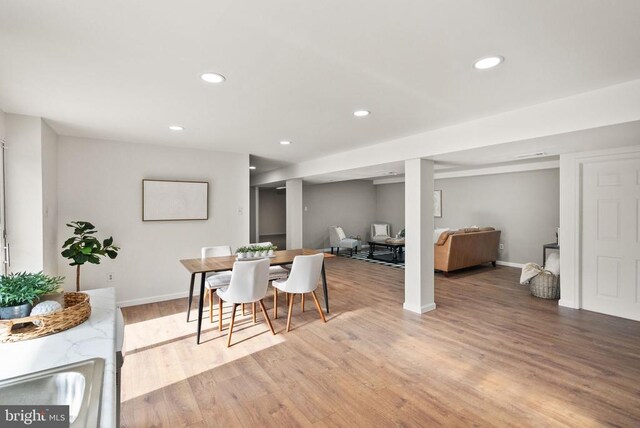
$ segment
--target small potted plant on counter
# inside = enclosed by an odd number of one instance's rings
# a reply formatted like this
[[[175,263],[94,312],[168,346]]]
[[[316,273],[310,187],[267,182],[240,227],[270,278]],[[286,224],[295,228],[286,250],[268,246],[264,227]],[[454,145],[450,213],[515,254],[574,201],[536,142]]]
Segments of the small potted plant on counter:
[[[46,294],[57,292],[64,279],[63,277],[53,277],[45,275],[41,272],[37,273],[31,273],[24,272],[20,273],[14,273],[0,276],[0,319],[9,319],[20,318],[29,316],[33,305],[40,297]]]

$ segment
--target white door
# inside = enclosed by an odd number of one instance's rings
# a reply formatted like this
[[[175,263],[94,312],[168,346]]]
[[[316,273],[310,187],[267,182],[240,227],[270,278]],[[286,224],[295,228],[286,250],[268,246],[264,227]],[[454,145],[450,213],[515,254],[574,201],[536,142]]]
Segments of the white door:
[[[632,159],[587,163],[583,165],[582,210],[583,215],[582,234],[582,308],[640,321],[640,158]]]

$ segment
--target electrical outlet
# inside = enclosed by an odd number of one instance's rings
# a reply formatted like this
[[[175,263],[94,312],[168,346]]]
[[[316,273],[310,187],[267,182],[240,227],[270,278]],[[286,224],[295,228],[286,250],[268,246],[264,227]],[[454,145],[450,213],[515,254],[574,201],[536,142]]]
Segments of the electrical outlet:
[[[503,251],[505,247],[503,243],[500,243],[499,246],[499,250],[502,251]]]
[[[107,282],[113,282],[115,280],[114,277],[114,273],[107,273]]]

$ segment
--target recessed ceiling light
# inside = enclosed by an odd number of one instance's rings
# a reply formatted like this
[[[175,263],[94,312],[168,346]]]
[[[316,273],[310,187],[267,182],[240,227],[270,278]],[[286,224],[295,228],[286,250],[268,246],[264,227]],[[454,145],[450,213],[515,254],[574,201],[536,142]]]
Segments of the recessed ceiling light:
[[[201,75],[202,80],[209,83],[221,83],[225,81],[226,79],[223,75],[216,73],[212,73],[208,72],[210,73],[205,73]]]
[[[291,143],[291,141],[288,141],[284,140],[279,142],[281,143],[279,144],[284,145],[290,145]]]
[[[257,167],[252,165],[250,166],[249,167],[250,170],[255,170],[256,168]]]
[[[477,60],[474,64],[474,68],[480,70],[490,69],[499,65],[504,61],[504,57],[500,56],[489,56]]]
[[[353,115],[357,117],[365,117],[369,115],[370,115],[370,111],[366,110],[357,110],[353,112]]]
[[[282,186],[280,187],[276,187],[276,190],[281,190],[286,189],[286,186]]]
[[[170,128],[169,129],[173,131],[181,131],[185,129],[181,126],[177,125],[172,125],[168,127]]]

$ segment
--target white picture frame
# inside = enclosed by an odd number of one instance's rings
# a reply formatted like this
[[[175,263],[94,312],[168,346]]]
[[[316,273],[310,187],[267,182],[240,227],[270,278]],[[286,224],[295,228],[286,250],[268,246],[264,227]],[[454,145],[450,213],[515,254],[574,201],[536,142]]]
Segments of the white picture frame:
[[[434,217],[439,218],[443,217],[442,216],[442,190],[435,190],[433,196],[433,205]]]
[[[208,220],[208,191],[209,183],[202,181],[189,181],[142,179],[142,221],[176,221],[199,220]]]

